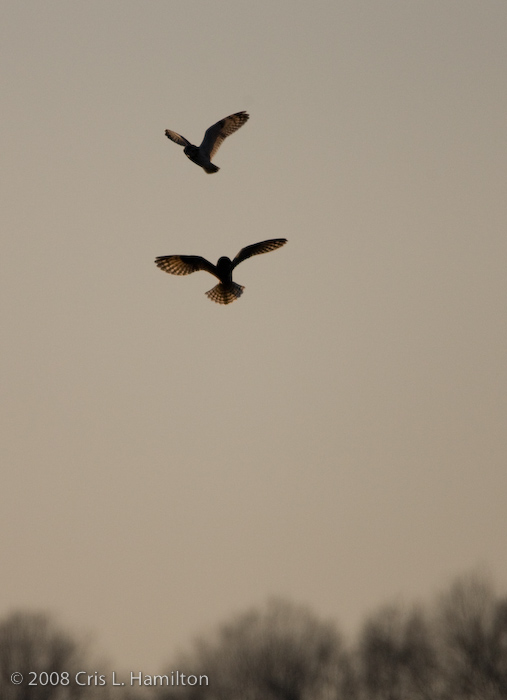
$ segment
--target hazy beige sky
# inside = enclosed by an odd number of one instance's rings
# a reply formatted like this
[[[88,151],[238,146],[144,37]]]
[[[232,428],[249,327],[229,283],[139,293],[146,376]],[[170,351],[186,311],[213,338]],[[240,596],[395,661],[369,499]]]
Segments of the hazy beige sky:
[[[483,565],[501,588],[507,587],[507,247],[506,224],[507,3],[503,0],[335,0],[329,1],[227,0],[42,2],[5,0],[1,21],[2,169],[2,254],[0,260],[2,355],[1,615],[15,608],[52,610],[71,626],[93,631],[117,667],[153,672],[196,635],[274,593],[307,604],[351,633],[368,612],[387,600],[425,598],[455,575]],[[246,289],[241,299],[226,308],[211,303],[204,294],[214,283],[204,272],[181,279],[161,273],[152,260],[164,254],[234,255],[245,245],[273,237],[289,238],[284,249],[244,262],[235,277]],[[252,119],[217,152],[218,175],[207,176],[163,135],[168,127],[197,142],[211,123],[237,110],[248,110]]]

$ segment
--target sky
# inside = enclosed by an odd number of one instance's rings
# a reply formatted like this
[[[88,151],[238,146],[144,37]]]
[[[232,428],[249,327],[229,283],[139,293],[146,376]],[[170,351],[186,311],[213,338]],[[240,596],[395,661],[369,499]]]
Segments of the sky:
[[[2,118],[0,320],[2,330],[0,616],[16,609],[50,611],[74,629],[91,631],[116,668],[155,673],[198,635],[273,595],[305,604],[352,635],[368,613],[387,602],[423,600],[454,577],[480,565],[489,572],[500,590],[507,590],[507,276],[506,3],[502,0],[290,0],[156,0],[4,1],[0,21]],[[161,254],[198,254],[214,261],[252,243],[279,236],[289,240],[282,249],[244,261],[234,274],[245,294],[228,307],[212,303],[204,294],[215,282],[204,271],[184,278],[161,273],[152,261]],[[215,120],[246,109],[251,119],[222,145],[214,159],[221,171],[209,177],[163,135],[167,127],[196,143]]]

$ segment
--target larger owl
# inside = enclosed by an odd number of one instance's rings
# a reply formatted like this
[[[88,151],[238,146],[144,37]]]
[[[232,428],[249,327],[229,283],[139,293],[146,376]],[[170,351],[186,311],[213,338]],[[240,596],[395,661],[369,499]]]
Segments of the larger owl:
[[[184,147],[184,153],[189,159],[204,169],[206,173],[210,174],[218,172],[219,167],[211,163],[211,158],[215,155],[225,138],[236,131],[249,119],[249,116],[244,110],[226,117],[207,129],[202,142],[199,147],[190,143],[187,139],[175,132],[168,129],[165,131],[165,135],[174,142]]]
[[[176,275],[186,275],[201,270],[207,271],[219,279],[220,283],[205,293],[210,299],[220,304],[228,304],[240,297],[243,292],[244,287],[232,281],[232,270],[241,262],[252,256],[272,251],[284,245],[288,239],[272,239],[243,247],[232,261],[227,257],[221,257],[218,261],[216,266],[201,256],[176,255],[162,256],[156,257],[155,264],[164,271]]]

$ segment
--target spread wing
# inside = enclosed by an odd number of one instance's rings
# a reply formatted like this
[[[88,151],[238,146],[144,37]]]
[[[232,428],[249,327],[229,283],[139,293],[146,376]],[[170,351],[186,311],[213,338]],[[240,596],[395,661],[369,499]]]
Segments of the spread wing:
[[[168,256],[160,256],[156,258],[155,263],[160,269],[168,273],[176,275],[187,275],[200,270],[207,271],[216,276],[216,267],[204,258],[200,256],[170,255]]]
[[[225,138],[236,131],[249,119],[249,115],[244,110],[226,117],[207,129],[203,140],[200,146],[201,151],[210,159],[215,155]]]
[[[184,147],[191,145],[189,141],[182,136],[175,132],[168,129],[165,132],[165,134],[169,139],[178,144]]]
[[[239,263],[252,256],[272,251],[284,245],[287,241],[287,239],[270,239],[265,241],[250,245],[243,248],[237,255],[232,262],[232,268],[236,267]]]

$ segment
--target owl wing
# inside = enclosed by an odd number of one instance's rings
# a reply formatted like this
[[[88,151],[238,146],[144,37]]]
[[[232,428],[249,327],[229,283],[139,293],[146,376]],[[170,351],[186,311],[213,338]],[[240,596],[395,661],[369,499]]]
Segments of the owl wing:
[[[204,258],[200,256],[170,255],[168,256],[160,256],[156,258],[155,263],[160,269],[168,273],[176,275],[187,275],[200,270],[207,271],[216,276],[216,267]]]
[[[255,255],[269,252],[281,247],[287,242],[287,239],[271,239],[251,245],[242,248],[232,262],[232,266],[233,268],[246,259]]]
[[[249,115],[244,111],[242,111],[228,116],[207,129],[205,133],[204,138],[200,146],[200,150],[210,159],[215,155],[225,138],[236,131],[249,119]]]
[[[191,145],[189,141],[182,136],[175,132],[168,129],[166,129],[165,134],[169,139],[178,144],[184,147]]]

